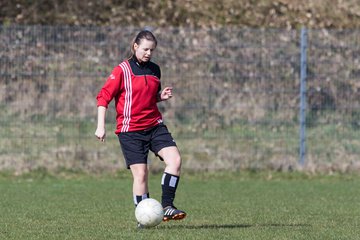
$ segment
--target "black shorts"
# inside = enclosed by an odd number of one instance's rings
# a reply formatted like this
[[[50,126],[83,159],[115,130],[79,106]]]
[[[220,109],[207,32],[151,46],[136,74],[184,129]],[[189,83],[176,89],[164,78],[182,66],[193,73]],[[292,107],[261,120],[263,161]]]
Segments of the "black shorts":
[[[132,132],[123,132],[118,135],[119,140],[121,147],[125,160],[128,170],[132,164],[144,163],[147,164],[149,150],[153,151],[158,157],[158,152],[162,149],[166,147],[173,146],[177,146],[166,126],[162,123],[158,125],[147,130],[138,131]]]

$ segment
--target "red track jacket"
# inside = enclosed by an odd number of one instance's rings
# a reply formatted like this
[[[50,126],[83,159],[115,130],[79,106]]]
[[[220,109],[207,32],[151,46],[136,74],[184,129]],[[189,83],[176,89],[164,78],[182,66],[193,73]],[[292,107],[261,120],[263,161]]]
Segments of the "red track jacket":
[[[107,108],[112,99],[115,99],[115,105],[117,114],[116,118],[117,122],[115,133],[144,130],[157,125],[162,122],[162,116],[157,107],[157,97],[161,88],[160,80],[161,74],[159,66],[152,62],[148,62],[144,64],[140,64],[135,58],[133,58],[123,62],[114,68],[112,72],[103,86],[97,96],[97,106],[103,106]]]

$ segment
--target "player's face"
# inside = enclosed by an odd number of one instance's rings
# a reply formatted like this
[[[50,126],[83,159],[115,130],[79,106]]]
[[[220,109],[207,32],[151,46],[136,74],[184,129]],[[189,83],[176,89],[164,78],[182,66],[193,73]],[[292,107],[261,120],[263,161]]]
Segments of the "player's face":
[[[139,46],[136,42],[134,45],[135,54],[137,58],[140,62],[146,62],[150,61],[152,54],[156,47],[155,42],[145,39],[141,39]]]

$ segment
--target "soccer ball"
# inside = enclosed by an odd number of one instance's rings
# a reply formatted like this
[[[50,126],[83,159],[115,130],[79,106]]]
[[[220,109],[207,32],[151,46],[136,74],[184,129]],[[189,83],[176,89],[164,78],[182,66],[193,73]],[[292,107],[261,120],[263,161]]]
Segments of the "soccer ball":
[[[156,200],[151,198],[147,198],[147,199],[142,200],[137,206],[135,210],[135,216],[138,222],[142,225],[146,227],[152,227],[156,226],[162,222],[164,213],[162,205]]]

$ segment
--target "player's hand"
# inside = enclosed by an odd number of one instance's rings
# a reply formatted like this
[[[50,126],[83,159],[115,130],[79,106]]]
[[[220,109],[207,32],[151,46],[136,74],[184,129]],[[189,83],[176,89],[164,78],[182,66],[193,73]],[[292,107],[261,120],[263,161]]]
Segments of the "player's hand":
[[[106,141],[105,140],[106,134],[105,128],[97,128],[95,132],[95,136],[102,142]]]
[[[174,88],[170,87],[165,87],[162,91],[160,96],[161,100],[167,100],[171,98],[172,96],[172,89]]]

